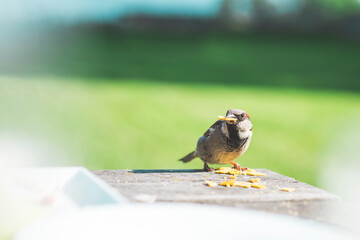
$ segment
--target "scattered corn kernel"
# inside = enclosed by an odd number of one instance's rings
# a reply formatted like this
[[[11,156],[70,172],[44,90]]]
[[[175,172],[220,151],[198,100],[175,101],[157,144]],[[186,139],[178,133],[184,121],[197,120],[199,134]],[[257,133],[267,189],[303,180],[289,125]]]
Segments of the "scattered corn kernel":
[[[240,175],[241,173],[242,172],[233,168],[227,167],[220,167],[222,168],[218,168],[215,172],[216,173],[228,174],[233,175]]]
[[[236,179],[236,176],[231,176],[228,178],[232,179]]]
[[[243,171],[228,167],[219,167],[215,172],[215,173],[235,175],[241,175],[258,176],[263,176],[267,175],[259,172],[255,172],[257,171],[253,169],[248,169],[244,171]]]
[[[266,176],[266,174],[257,172],[247,172],[246,175],[253,176]]]
[[[233,175],[239,175],[241,172],[237,170],[234,169],[234,170],[229,171],[228,174]]]
[[[250,188],[251,186],[252,185],[248,182],[235,182],[235,186],[247,188]]]
[[[264,184],[258,183],[253,183],[252,182],[251,187],[261,189],[266,189],[266,186]]]
[[[234,180],[229,180],[227,181],[221,182],[220,185],[223,186],[228,186],[226,187],[234,186],[236,181]]]
[[[254,183],[259,183],[260,181],[260,179],[258,178],[253,178],[249,180],[249,182]]]
[[[295,190],[295,188],[289,188],[285,187],[281,189],[281,191],[292,192],[296,191]]]
[[[212,181],[207,181],[205,182],[209,187],[213,187],[217,186],[217,183]]]
[[[232,168],[229,167],[221,167],[216,170],[225,170],[227,171]]]

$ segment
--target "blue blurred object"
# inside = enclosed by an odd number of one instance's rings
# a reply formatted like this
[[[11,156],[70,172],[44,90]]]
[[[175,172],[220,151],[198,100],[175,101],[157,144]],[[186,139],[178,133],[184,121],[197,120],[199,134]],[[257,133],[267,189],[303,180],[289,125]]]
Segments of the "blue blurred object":
[[[135,14],[171,15],[186,16],[211,17],[218,13],[222,0],[200,0],[196,1],[186,0],[175,0],[171,1],[161,0],[107,0],[103,1],[91,0],[80,0],[74,1],[68,0],[60,1],[38,0],[29,1],[27,0],[2,0],[0,6],[0,22],[22,23],[33,22],[40,22],[45,19],[49,21],[70,23],[74,23],[82,21],[110,21],[125,16]]]
[[[127,201],[122,198],[119,194],[112,189],[104,182],[95,176],[84,168],[77,168],[74,172],[73,177],[67,181],[62,191],[71,198],[79,206],[95,205],[110,204],[115,204]]]
[[[14,173],[17,183],[14,187],[18,193],[17,197],[25,201],[34,203],[33,207],[44,207],[54,209],[64,209],[75,208],[94,205],[115,204],[122,204],[128,201],[103,181],[95,176],[85,168],[81,167],[41,167],[39,168],[32,168],[16,170]]]

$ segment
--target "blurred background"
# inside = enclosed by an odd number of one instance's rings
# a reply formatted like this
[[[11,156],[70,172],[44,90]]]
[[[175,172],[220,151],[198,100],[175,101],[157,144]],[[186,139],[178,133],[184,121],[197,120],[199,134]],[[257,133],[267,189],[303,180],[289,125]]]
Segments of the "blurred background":
[[[0,7],[0,150],[3,165],[38,166],[83,166],[89,169],[190,168],[202,168],[202,162],[198,159],[186,164],[176,161],[195,148],[197,140],[214,122],[230,108],[239,108],[248,111],[254,126],[252,143],[248,151],[238,161],[241,165],[252,168],[267,168],[320,187],[328,187],[321,176],[337,172],[341,166],[358,163],[360,104],[360,0],[169,0],[76,0],[53,1],[45,0],[1,0]]]

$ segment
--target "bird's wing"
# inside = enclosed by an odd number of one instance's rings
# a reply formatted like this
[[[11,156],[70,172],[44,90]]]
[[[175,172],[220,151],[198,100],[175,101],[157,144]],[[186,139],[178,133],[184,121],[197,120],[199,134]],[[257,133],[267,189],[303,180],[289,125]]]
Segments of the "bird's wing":
[[[215,131],[216,127],[221,126],[221,125],[223,121],[221,120],[216,121],[204,134],[203,137],[208,137]]]

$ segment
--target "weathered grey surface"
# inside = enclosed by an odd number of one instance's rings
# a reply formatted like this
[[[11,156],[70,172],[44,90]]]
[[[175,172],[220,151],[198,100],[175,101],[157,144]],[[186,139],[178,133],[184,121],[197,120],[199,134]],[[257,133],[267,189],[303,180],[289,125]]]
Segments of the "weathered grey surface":
[[[333,222],[329,213],[329,209],[337,207],[340,200],[338,197],[325,191],[294,179],[265,169],[257,169],[257,171],[267,174],[266,176],[258,177],[268,187],[264,189],[233,187],[229,188],[223,186],[209,187],[204,184],[207,179],[219,183],[230,176],[223,174],[217,174],[210,172],[204,172],[197,170],[98,170],[92,172],[100,177],[126,197],[131,201],[150,202],[185,202],[205,204],[212,204],[235,207],[242,207],[267,211],[303,217],[326,222]],[[283,187],[287,187],[296,188],[295,192],[284,192],[279,190]],[[237,181],[248,181],[252,176],[242,176],[237,176]]]

